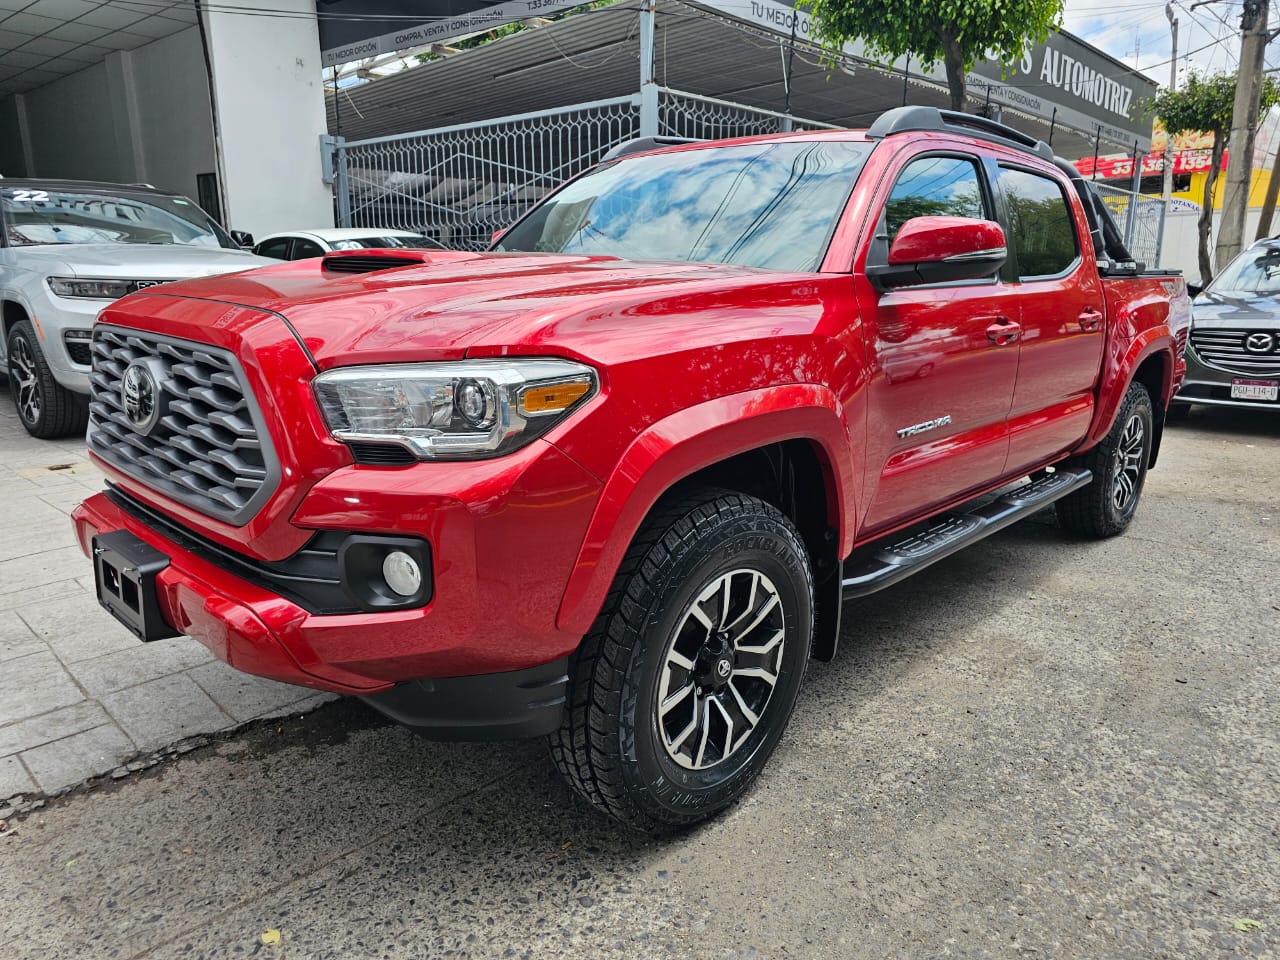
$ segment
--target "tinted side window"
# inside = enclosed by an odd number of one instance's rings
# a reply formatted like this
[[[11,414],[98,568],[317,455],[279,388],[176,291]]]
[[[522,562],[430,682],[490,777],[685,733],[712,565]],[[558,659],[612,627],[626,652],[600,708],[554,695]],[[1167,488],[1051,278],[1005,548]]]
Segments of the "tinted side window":
[[[1059,184],[1053,179],[1021,170],[1001,168],[999,176],[1009,213],[1011,232],[1010,244],[1016,256],[1020,279],[1060,275],[1069,268],[1079,255],[1071,209]]]
[[[288,237],[271,239],[263,241],[256,247],[254,252],[259,256],[275,258],[280,260],[286,259],[289,241]]]
[[[324,252],[319,245],[309,240],[300,238],[295,239],[291,259],[296,260],[318,257],[322,256]]]
[[[900,228],[906,221],[916,217],[945,215],[983,219],[992,219],[982,192],[975,162],[953,157],[924,157],[912,161],[903,169],[886,204],[885,213],[888,242],[892,242]]]

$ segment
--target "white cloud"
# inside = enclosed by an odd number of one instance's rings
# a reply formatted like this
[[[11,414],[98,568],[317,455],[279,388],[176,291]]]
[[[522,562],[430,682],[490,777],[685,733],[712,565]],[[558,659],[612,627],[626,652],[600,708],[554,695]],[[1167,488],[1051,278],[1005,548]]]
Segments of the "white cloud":
[[[1109,5],[1103,0],[1066,0],[1062,23],[1065,29],[1129,65],[1142,71],[1163,85],[1168,84],[1171,53],[1171,33],[1163,0],[1117,0]],[[1180,0],[1171,4],[1173,13],[1178,20],[1178,75],[1183,78],[1189,69],[1212,73],[1235,71],[1239,53],[1239,26],[1240,4],[1237,0],[1225,0],[1191,10],[1192,0]],[[1276,51],[1272,50],[1268,62],[1277,60]]]

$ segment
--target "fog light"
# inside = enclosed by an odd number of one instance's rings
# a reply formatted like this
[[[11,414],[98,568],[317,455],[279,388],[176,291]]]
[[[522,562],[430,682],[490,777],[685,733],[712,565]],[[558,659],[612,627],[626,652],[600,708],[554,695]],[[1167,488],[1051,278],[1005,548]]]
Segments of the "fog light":
[[[417,594],[421,587],[422,579],[421,570],[416,560],[405,552],[397,550],[387,554],[382,565],[383,576],[388,586],[397,594],[407,597]]]

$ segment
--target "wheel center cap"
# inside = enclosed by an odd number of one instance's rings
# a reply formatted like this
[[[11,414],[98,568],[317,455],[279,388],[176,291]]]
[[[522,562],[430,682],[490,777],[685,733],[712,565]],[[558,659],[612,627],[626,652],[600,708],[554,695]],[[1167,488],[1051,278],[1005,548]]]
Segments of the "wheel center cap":
[[[727,683],[733,672],[734,662],[732,647],[726,634],[718,633],[712,635],[699,657],[695,674],[700,683],[713,689],[719,689]]]

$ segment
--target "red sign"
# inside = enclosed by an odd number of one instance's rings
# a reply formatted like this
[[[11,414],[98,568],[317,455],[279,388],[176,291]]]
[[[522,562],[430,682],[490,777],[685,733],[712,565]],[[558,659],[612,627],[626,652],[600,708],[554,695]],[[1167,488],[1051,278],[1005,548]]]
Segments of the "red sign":
[[[1177,151],[1173,153],[1173,173],[1179,174],[1201,173],[1209,169],[1213,151],[1206,149]],[[1133,179],[1133,159],[1131,155],[1110,155],[1098,157],[1096,169],[1098,177],[1104,179]],[[1142,176],[1154,176],[1164,174],[1164,155],[1162,151],[1147,154],[1142,157]],[[1076,160],[1074,164],[1084,176],[1093,176],[1095,168],[1093,157],[1087,157]],[[1226,168],[1227,151],[1224,151],[1221,170]]]

